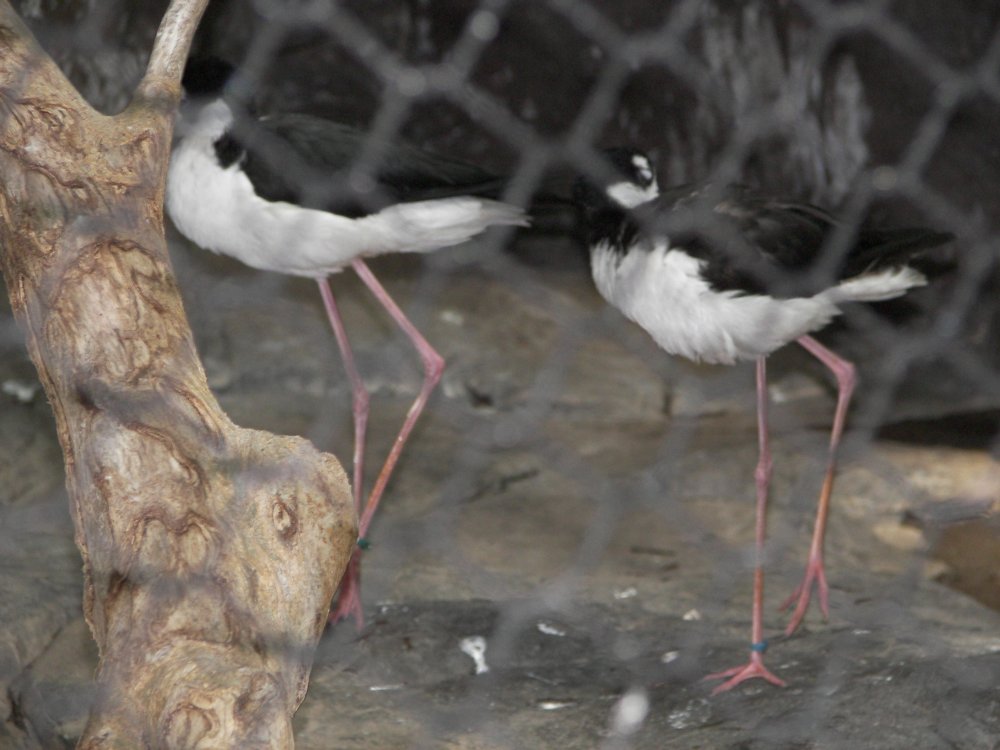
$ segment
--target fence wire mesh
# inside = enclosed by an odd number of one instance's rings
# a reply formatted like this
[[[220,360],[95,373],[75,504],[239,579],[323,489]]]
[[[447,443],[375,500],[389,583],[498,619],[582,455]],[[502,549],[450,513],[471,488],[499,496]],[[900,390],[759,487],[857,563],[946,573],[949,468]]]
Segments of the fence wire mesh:
[[[812,606],[804,633],[772,642],[768,658],[789,689],[752,684],[711,700],[700,677],[744,659],[749,635],[756,441],[752,366],[710,367],[672,358],[596,294],[579,233],[568,216],[550,217],[533,231],[495,233],[463,247],[373,260],[372,268],[447,362],[444,378],[403,457],[373,527],[364,576],[365,631],[342,622],[325,636],[297,727],[299,747],[648,748],[999,747],[997,592],[1000,544],[996,523],[1000,405],[996,248],[1000,170],[1000,6],[989,3],[674,0],[386,0],[359,2],[212,2],[195,48],[238,64],[238,89],[260,112],[304,111],[363,128],[373,149],[403,139],[512,176],[505,198],[525,206],[540,188],[604,170],[602,147],[635,145],[654,157],[661,184],[737,181],[822,205],[856,222],[931,226],[957,235],[933,283],[893,302],[848,308],[819,338],[858,365],[861,378],[841,455],[827,545],[832,613],[826,624]],[[3,324],[3,585],[10,605],[2,619],[17,653],[4,673],[7,730],[27,732],[26,746],[60,747],[82,729],[85,688],[90,655],[80,621],[78,569],[66,510],[60,459],[50,419],[8,308]],[[349,465],[352,444],[350,392],[314,284],[259,272],[203,251],[169,230],[172,256],[210,383],[236,423],[305,436]],[[770,358],[774,470],[769,521],[765,631],[777,636],[787,620],[773,609],[799,580],[823,471],[835,393],[824,369],[791,346]],[[163,4],[24,1],[16,5],[47,49],[95,106],[115,112],[139,77]],[[351,273],[332,278],[372,400],[368,487],[421,381],[417,355]],[[477,675],[470,637],[484,638],[487,671]],[[56,657],[85,665],[60,676]]]

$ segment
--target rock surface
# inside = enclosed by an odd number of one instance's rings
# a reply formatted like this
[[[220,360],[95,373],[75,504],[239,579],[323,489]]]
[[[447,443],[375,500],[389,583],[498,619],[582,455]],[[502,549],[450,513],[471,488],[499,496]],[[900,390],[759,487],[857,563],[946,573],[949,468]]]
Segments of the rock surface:
[[[957,562],[930,560],[935,528],[992,510],[999,469],[986,450],[926,444],[872,439],[865,429],[849,431],[835,494],[828,546],[832,612],[828,624],[812,611],[803,632],[788,640],[773,638],[767,661],[790,685],[785,691],[756,682],[714,699],[700,677],[747,658],[752,528],[752,472],[755,458],[752,369],[697,367],[669,360],[628,323],[603,307],[571,249],[553,248],[560,262],[538,267],[473,245],[442,258],[378,261],[374,269],[449,361],[445,379],[406,453],[373,529],[364,569],[365,631],[343,623],[325,636],[296,728],[299,748],[661,748],[993,748],[1000,726],[994,687],[1000,679],[1000,616],[933,580],[948,577]],[[46,404],[6,394],[1,431],[0,569],[4,748],[70,748],[84,725],[96,653],[79,613],[80,569],[62,489],[61,461]],[[174,257],[206,366],[226,410],[240,424],[305,435],[345,457],[351,451],[349,397],[313,285],[256,275],[177,242]],[[772,358],[774,476],[766,628],[776,637],[785,621],[773,608],[794,586],[803,564],[833,404],[827,382],[805,357],[791,349]],[[345,274],[334,283],[373,395],[369,482],[420,382],[417,359],[351,277]],[[0,380],[32,382],[23,351],[8,343]],[[461,641],[483,636],[488,673],[478,674]]]

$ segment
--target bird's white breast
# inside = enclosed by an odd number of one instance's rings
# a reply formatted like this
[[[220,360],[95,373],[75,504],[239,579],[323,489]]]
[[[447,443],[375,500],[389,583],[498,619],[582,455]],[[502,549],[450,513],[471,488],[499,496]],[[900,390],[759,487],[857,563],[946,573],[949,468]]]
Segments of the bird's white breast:
[[[822,295],[807,298],[775,299],[762,295],[741,295],[735,292],[714,290],[701,276],[702,261],[660,239],[654,242],[643,240],[624,255],[614,253],[607,244],[592,248],[591,258],[593,278],[600,293],[627,316],[645,329],[664,350],[698,361],[727,364],[764,355],[801,336],[826,324],[839,311],[833,301]]]
[[[350,219],[281,202],[266,201],[256,195],[249,180],[235,164],[223,169],[216,159],[212,139],[198,132],[186,138],[174,150],[168,174],[166,209],[178,229],[191,240],[204,248],[233,257],[254,268],[306,276],[322,276],[343,266],[375,242]]]

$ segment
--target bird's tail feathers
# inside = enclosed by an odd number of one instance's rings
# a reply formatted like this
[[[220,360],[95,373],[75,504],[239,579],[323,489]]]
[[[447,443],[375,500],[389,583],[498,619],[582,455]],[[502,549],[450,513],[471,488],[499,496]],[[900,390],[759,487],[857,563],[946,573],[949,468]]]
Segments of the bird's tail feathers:
[[[382,211],[378,216],[391,228],[394,250],[404,252],[426,252],[463,243],[477,236],[490,227],[497,226],[510,226],[525,227],[530,225],[530,218],[523,209],[501,202],[483,198],[457,197],[441,200],[400,204]]]
[[[909,266],[898,266],[869,272],[847,279],[824,293],[834,304],[848,301],[875,302],[892,299],[902,295],[912,288],[925,285],[928,281],[921,272]]]
[[[503,202],[487,199],[480,199],[481,220],[486,221],[491,226],[510,226],[527,227],[531,225],[531,218],[524,209]]]
[[[867,228],[862,230],[857,239],[855,249],[848,258],[845,271],[848,277],[858,276],[873,268],[886,268],[899,266],[930,249],[947,243],[954,239],[954,234],[923,228],[899,228],[889,229]]]

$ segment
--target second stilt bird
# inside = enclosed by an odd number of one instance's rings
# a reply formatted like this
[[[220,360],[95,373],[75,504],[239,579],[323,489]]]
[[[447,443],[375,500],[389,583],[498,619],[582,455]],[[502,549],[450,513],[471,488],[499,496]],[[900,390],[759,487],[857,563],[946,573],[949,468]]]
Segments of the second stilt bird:
[[[593,277],[601,296],[646,330],[665,351],[709,363],[730,364],[743,359],[756,360],[759,459],[756,470],[756,547],[750,656],[747,664],[708,676],[726,680],[714,692],[725,691],[755,676],[784,685],[762,662],[766,644],[762,630],[763,574],[761,563],[765,538],[765,514],[772,462],[768,441],[766,359],[771,352],[795,340],[829,369],[837,382],[838,395],[829,445],[829,453],[804,578],[784,606],[795,606],[785,634],[793,633],[805,615],[815,586],[823,614],[828,615],[828,590],[823,561],[823,544],[839,444],[856,379],[854,366],[808,335],[829,323],[844,302],[888,300],[926,283],[925,277],[909,263],[917,253],[952,239],[949,234],[921,228],[882,229],[846,226],[825,210],[812,205],[762,194],[740,186],[686,186],[660,192],[653,165],[645,154],[633,149],[613,149],[605,153],[615,177],[609,181],[578,180],[574,195],[586,222]],[[808,272],[826,263],[831,272],[818,282],[810,281]]]

